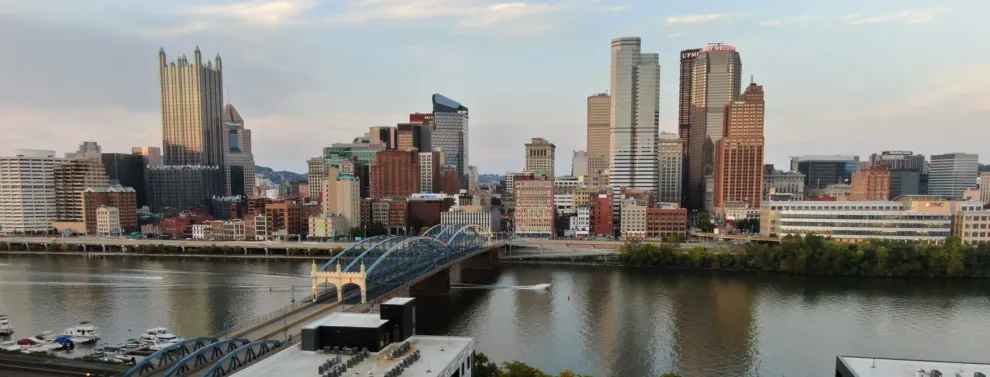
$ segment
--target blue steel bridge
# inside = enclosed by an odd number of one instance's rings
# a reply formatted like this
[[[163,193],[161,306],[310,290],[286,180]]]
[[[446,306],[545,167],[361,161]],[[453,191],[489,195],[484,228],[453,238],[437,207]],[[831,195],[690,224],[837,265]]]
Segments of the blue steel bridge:
[[[313,295],[318,297],[321,286],[329,290],[331,285],[336,291],[338,300],[343,300],[345,288],[354,287],[360,290],[361,303],[367,302],[368,297],[375,297],[397,287],[401,286],[440,267],[464,257],[473,255],[490,244],[492,235],[487,228],[472,224],[435,225],[420,236],[378,236],[365,239],[352,245],[338,254],[327,263],[319,267],[314,263],[311,271]]]

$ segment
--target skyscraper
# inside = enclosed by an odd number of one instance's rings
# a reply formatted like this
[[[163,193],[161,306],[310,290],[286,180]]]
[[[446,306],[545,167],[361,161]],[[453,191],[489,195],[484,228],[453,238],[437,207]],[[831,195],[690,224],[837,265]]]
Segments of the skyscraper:
[[[163,159],[161,154],[161,150],[159,147],[143,146],[138,147],[132,147],[132,154],[142,156],[144,167],[155,166],[160,166],[164,164]]]
[[[14,156],[0,157],[0,230],[8,234],[44,234],[52,229],[52,222],[57,219],[55,169],[59,166],[66,164],[67,160],[55,156],[55,151],[39,150],[14,150]]]
[[[688,158],[690,151],[691,109],[692,80],[695,60],[702,49],[687,49],[680,52],[680,72],[678,124],[678,135],[682,142],[682,175],[681,182],[682,186],[681,193],[686,192],[688,188],[689,174],[689,169]],[[682,195],[681,203],[685,200]]]
[[[545,175],[549,177],[554,177],[555,151],[555,145],[551,143],[547,140],[542,138],[533,138],[530,143],[525,144],[525,167],[524,171],[536,173]]]
[[[588,175],[588,155],[586,151],[575,150],[572,159],[572,163],[571,176],[583,176]]]
[[[380,126],[382,127],[370,127],[368,135],[372,143],[380,142],[385,144],[387,150],[392,150],[397,149],[398,135],[398,131],[396,127]]]
[[[978,154],[949,153],[938,155],[932,155],[929,173],[928,192],[932,195],[940,195],[947,198],[962,198],[965,190],[974,187],[977,181],[978,173]]]
[[[396,126],[397,132],[397,147],[393,149],[401,150],[416,149],[421,152],[427,152],[431,151],[432,137],[432,131],[431,126],[413,123],[401,123]]]
[[[588,170],[589,174],[598,175],[603,174],[608,168],[610,157],[610,117],[611,97],[606,93],[591,95],[587,99],[587,140]]]
[[[222,90],[222,64],[219,55],[212,61],[203,61],[198,46],[191,63],[184,55],[173,62],[167,62],[164,50],[159,51],[159,60],[163,137],[164,165],[198,165],[224,167],[224,140],[222,118],[223,107]]]
[[[235,195],[246,196],[253,192],[255,172],[255,164],[252,152],[251,130],[245,128],[243,119],[237,111],[231,104],[227,104],[223,111],[223,121],[226,132],[225,174],[229,195]]]
[[[701,49],[693,64],[691,77],[689,150],[687,204],[692,209],[704,209],[705,177],[713,174],[715,142],[722,138],[725,106],[738,97],[741,85],[741,72],[742,66],[740,56],[733,46],[718,43],[709,45]]]
[[[646,190],[656,195],[658,182],[656,165],[657,159],[659,91],[660,76],[659,55],[654,53],[644,54],[640,52],[641,39],[637,37],[612,39],[611,50],[611,97],[610,120],[610,185],[615,188],[621,187]]]
[[[432,98],[433,104],[433,116],[434,128],[431,137],[431,149],[442,148],[446,155],[445,167],[455,169],[463,182],[469,162],[468,141],[468,127],[469,115],[468,108],[440,94],[434,94]]]
[[[664,132],[660,134],[660,140],[658,165],[659,186],[657,198],[658,202],[681,203],[683,199],[682,196],[683,176],[682,172],[683,166],[683,140],[676,134]]]
[[[750,208],[758,208],[763,200],[764,168],[764,129],[765,105],[763,87],[752,83],[738,100],[734,100],[724,106],[724,136],[715,142],[714,186],[713,206],[721,216],[725,216],[725,208],[730,203],[743,203]]]

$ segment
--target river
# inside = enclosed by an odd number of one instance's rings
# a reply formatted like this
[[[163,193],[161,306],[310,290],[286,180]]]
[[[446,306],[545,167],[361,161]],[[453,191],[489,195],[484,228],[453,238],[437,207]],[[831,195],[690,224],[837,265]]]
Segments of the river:
[[[480,350],[496,361],[520,360],[554,373],[565,368],[597,376],[653,376],[674,370],[688,376],[832,376],[836,354],[984,362],[990,361],[990,281],[898,280],[786,276],[777,274],[684,272],[668,270],[555,265],[506,265],[494,285],[454,288],[450,297],[419,299],[418,333],[477,336]],[[100,258],[0,255],[0,314],[7,314],[17,329],[16,339],[45,330],[59,331],[84,319],[99,325],[105,342],[116,344],[149,327],[164,326],[187,338],[220,332],[225,322],[236,322],[289,304],[294,284],[296,297],[307,294],[309,262],[297,260],[217,260],[150,258]],[[533,290],[529,286],[552,283],[550,290]]]

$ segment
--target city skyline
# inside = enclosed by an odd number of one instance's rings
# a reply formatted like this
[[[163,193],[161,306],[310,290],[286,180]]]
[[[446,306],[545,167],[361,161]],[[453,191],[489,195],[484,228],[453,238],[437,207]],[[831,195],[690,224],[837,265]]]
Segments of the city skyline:
[[[371,126],[401,123],[409,112],[427,110],[426,94],[444,93],[474,109],[469,142],[472,162],[483,174],[518,169],[524,162],[518,153],[500,153],[503,145],[522,145],[531,137],[552,135],[563,157],[575,149],[585,149],[586,96],[608,89],[606,43],[615,37],[636,36],[643,38],[643,50],[661,54],[660,132],[677,132],[677,75],[680,51],[720,41],[737,47],[746,61],[743,78],[754,73],[758,82],[774,88],[767,114],[766,162],[785,167],[788,156],[812,153],[866,155],[882,150],[910,150],[927,155],[955,152],[990,154],[979,138],[950,138],[945,135],[978,134],[990,117],[983,71],[990,61],[990,52],[976,47],[982,25],[974,17],[987,3],[960,1],[932,10],[929,3],[881,1],[866,5],[843,2],[806,10],[789,5],[775,10],[744,10],[728,2],[714,6],[584,3],[520,3],[525,9],[506,10],[484,1],[470,1],[446,14],[423,14],[423,9],[390,2],[358,15],[359,5],[342,10],[327,7],[327,2],[286,0],[237,3],[160,4],[143,11],[118,5],[113,23],[101,21],[101,15],[75,16],[74,4],[56,1],[0,2],[1,34],[22,36],[9,41],[11,55],[23,58],[0,63],[0,79],[11,84],[0,90],[0,127],[7,135],[0,149],[28,148],[70,151],[83,140],[97,140],[109,153],[140,145],[161,146],[160,114],[152,53],[158,50],[188,52],[193,45],[224,57],[225,84],[231,87],[230,102],[253,124],[257,164],[303,173],[306,160],[328,144],[349,140]],[[333,38],[311,49],[299,35],[322,36],[336,29],[368,33],[368,42],[381,43],[375,51]],[[402,70],[380,74],[388,56],[396,52],[412,56]],[[323,25],[311,20],[347,13],[351,23]],[[604,13],[607,21],[576,33],[585,18]],[[386,40],[394,38],[399,29],[410,46],[399,50]],[[882,57],[906,54],[917,59],[900,59],[895,67],[883,64]],[[792,66],[797,59],[821,64],[808,76],[808,66]],[[439,43],[422,41],[452,31],[454,36]],[[555,170],[569,171],[569,158],[560,158]],[[433,20],[431,28],[417,28],[411,20]],[[929,57],[948,51],[955,57],[950,62]],[[387,30],[373,31],[382,21],[397,21]],[[537,33],[522,26],[548,25]],[[809,131],[832,130],[808,139]],[[155,20],[139,25],[123,19]],[[232,21],[212,25],[209,17]],[[34,132],[53,135],[42,141]],[[495,33],[507,26],[513,33]],[[250,45],[245,40],[265,35]],[[651,12],[670,16],[639,16]],[[904,81],[905,73],[918,79]],[[281,8],[261,5],[286,4]]]

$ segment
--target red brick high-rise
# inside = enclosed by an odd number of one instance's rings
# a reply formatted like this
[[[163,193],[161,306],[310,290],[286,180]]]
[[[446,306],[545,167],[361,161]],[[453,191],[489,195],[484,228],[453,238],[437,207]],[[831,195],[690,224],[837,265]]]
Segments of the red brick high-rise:
[[[715,144],[715,157],[713,206],[720,215],[724,215],[726,204],[732,202],[742,202],[753,208],[758,208],[763,200],[764,146],[764,119],[765,107],[763,87],[752,83],[738,99],[734,100],[724,107],[724,135]]]
[[[889,170],[883,166],[873,166],[851,174],[851,194],[848,200],[859,201],[885,201],[889,199],[891,176]]]
[[[376,155],[376,159],[370,168],[370,196],[374,198],[407,197],[420,191],[420,175],[419,152],[414,149],[410,150],[380,151]]]
[[[439,188],[434,188],[435,192],[451,194],[458,194],[461,188],[460,182],[461,182],[457,169],[453,168],[441,168],[437,177],[437,180]]]
[[[605,189],[591,199],[591,233],[596,236],[615,236],[614,215],[614,195],[611,190]]]

